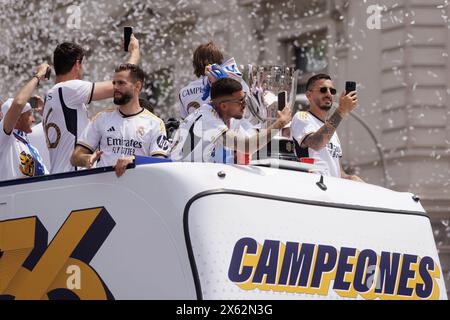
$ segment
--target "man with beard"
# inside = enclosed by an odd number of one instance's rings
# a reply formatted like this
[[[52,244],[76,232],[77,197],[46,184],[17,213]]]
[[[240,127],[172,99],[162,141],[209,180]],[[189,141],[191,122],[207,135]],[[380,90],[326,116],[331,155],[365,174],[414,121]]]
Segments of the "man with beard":
[[[91,168],[97,160],[99,167],[114,166],[118,177],[124,174],[128,164],[132,163],[136,155],[162,157],[168,157],[169,142],[167,140],[164,122],[139,104],[139,95],[143,87],[144,79],[144,71],[134,64],[123,64],[116,68],[113,80],[114,92],[114,104],[118,106],[100,112],[89,124],[83,132],[70,159],[72,166]]]
[[[181,125],[174,139],[174,144],[171,154],[171,159],[175,161],[194,162],[234,163],[234,152],[251,155],[259,149],[264,147],[291,119],[291,110],[288,106],[278,113],[278,118],[268,129],[262,130],[251,135],[230,130],[231,119],[243,119],[246,102],[246,95],[240,82],[230,78],[222,78],[213,83],[211,87],[211,102],[203,105],[187,117]]]
[[[325,74],[319,74],[310,78],[307,83],[306,90],[306,95],[310,103],[310,110],[306,112],[299,111],[293,118],[291,128],[291,132],[295,143],[297,156],[300,158],[314,158],[317,166],[321,168],[322,173],[329,176],[338,177],[363,182],[359,177],[352,175],[347,175],[342,168],[339,161],[342,156],[342,152],[341,145],[336,130],[341,122],[351,111],[357,107],[357,92],[343,93],[340,98],[337,110],[327,119],[328,112],[330,111],[333,104],[333,97],[337,92],[333,85],[330,76]]]
[[[56,75],[56,85],[48,91],[45,100],[43,120],[44,131],[49,152],[51,168],[51,173],[77,171],[77,167],[73,167],[70,163],[70,158],[79,137],[88,124],[88,105],[93,101],[108,99],[113,97],[113,85],[111,81],[107,81],[94,83],[83,80],[85,52],[82,47],[74,43],[65,42],[58,45],[54,52],[54,67]],[[128,50],[130,54],[127,63],[138,64],[140,57],[138,40],[132,35]]]

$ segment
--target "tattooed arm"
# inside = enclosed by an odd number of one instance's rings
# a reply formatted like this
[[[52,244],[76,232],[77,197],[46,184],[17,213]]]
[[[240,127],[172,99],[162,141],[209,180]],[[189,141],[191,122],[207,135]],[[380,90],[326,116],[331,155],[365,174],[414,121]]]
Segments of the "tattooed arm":
[[[308,147],[313,149],[317,151],[322,149],[328,144],[342,120],[344,118],[337,110],[324,125],[316,132],[312,134],[305,138],[302,144],[302,147]]]
[[[279,129],[281,129],[290,122],[292,118],[290,106],[286,106],[282,111],[278,111],[278,117],[275,123],[272,124],[269,128],[260,130],[256,133],[249,137],[239,134],[237,134],[229,130],[220,138],[220,142],[226,147],[231,150],[237,151],[243,153],[252,154],[265,146],[279,133]]]
[[[306,137],[302,143],[302,147],[308,147],[318,151],[324,148],[329,142],[340,124],[345,116],[349,113],[356,107],[357,101],[357,92],[352,92],[347,95],[342,94],[340,100],[340,104],[338,108],[334,113],[325,123],[318,131]]]

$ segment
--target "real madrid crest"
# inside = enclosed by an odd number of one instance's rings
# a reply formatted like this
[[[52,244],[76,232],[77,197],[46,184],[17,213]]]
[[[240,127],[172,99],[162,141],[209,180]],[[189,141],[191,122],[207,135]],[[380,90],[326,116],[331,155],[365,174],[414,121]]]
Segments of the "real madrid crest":
[[[141,137],[144,137],[145,133],[145,128],[142,126],[140,126],[137,131],[137,135]]]

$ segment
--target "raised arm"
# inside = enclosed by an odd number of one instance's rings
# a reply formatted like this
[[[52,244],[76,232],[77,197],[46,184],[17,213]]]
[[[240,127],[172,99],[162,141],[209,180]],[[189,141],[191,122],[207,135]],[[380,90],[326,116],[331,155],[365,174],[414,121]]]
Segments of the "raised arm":
[[[132,34],[130,39],[130,43],[128,49],[129,53],[129,57],[127,63],[137,65],[139,64],[140,56],[140,49],[139,42],[136,37]]]
[[[229,130],[225,133],[221,139],[224,146],[229,149],[243,153],[253,154],[254,153],[265,146],[278,134],[279,130],[288,124],[292,120],[291,110],[289,107],[285,107],[282,111],[278,111],[278,117],[275,123],[271,125],[268,129],[264,129],[249,137],[242,135],[237,134]]]
[[[105,81],[103,82],[98,82],[93,85],[95,85],[93,94],[92,99],[92,101],[104,100],[105,99],[112,98],[114,94],[113,86],[112,81]]]
[[[306,137],[302,143],[302,147],[308,147],[317,151],[323,149],[330,141],[336,130],[342,121],[356,106],[358,101],[357,98],[357,92],[355,91],[345,95],[345,92],[341,95],[338,109],[334,113],[317,132],[313,133]]]
[[[95,83],[94,92],[93,91],[92,101],[104,100],[105,99],[112,98],[114,94],[112,81],[106,81],[102,82]],[[140,51],[139,42],[136,37],[132,34],[129,46],[129,57],[127,63],[138,65],[140,58]]]
[[[36,73],[30,81],[24,86],[20,90],[15,97],[9,110],[6,114],[4,120],[3,129],[5,133],[10,135],[20,117],[23,109],[26,104],[32,95],[39,82],[44,80],[47,68],[51,67],[45,63],[40,65],[37,69]]]

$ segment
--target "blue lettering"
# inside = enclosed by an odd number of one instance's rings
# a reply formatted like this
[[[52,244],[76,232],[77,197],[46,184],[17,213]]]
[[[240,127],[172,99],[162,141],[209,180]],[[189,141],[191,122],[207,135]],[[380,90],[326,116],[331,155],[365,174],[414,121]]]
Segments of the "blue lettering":
[[[277,269],[278,263],[280,242],[278,241],[266,240],[264,243],[258,264],[256,268],[255,273],[253,280],[254,283],[263,283],[263,278],[266,274],[266,284],[276,284]]]
[[[413,279],[415,275],[414,271],[410,270],[411,264],[418,262],[417,261],[418,257],[414,255],[410,255],[406,254],[403,257],[402,270],[401,270],[399,286],[398,291],[398,295],[406,296],[411,297],[413,293],[413,289],[412,289],[407,286],[408,282],[409,279]]]
[[[363,293],[370,291],[370,286],[368,286],[367,281],[368,277],[372,274],[369,274],[366,265],[370,267],[370,266],[375,267],[377,264],[377,253],[372,250],[363,250],[360,254],[357,261],[357,265],[355,273],[354,280],[353,284],[356,291]],[[373,267],[373,273],[377,270]]]
[[[381,285],[376,288],[375,293],[380,294],[388,294],[393,295],[395,291],[397,277],[398,273],[400,258],[400,254],[396,253],[382,252],[381,254],[379,268],[379,273],[378,278]]]
[[[352,271],[352,265],[348,263],[348,258],[356,255],[356,249],[352,248],[348,248],[342,247],[340,253],[338,265],[336,273],[333,290],[340,290],[349,291],[351,283],[344,281],[345,274]]]
[[[416,287],[416,292],[418,297],[425,299],[430,297],[432,293],[433,289],[433,281],[429,271],[434,271],[435,269],[435,264],[432,258],[428,257],[424,257],[420,262],[419,269],[419,273],[424,283],[422,284],[417,284]]]
[[[251,276],[253,271],[253,267],[246,266],[242,266],[244,255],[247,254],[256,254],[258,246],[257,242],[253,239],[249,238],[243,238],[238,241],[235,246],[233,252],[228,274],[229,279],[233,282],[238,283],[243,283],[249,280]],[[241,273],[241,266],[243,271]]]
[[[321,245],[318,247],[318,251],[312,280],[311,287],[316,288],[320,288],[323,273],[331,272],[335,267],[337,258],[337,251],[334,247]]]
[[[191,95],[197,95],[203,93],[203,88],[201,87],[194,87],[196,88],[191,88],[184,90],[181,94],[181,95],[183,98]]]
[[[315,246],[312,244],[302,244],[299,253],[299,243],[287,242],[279,281],[279,285],[287,285],[289,277],[289,286],[296,286],[300,272],[300,280],[298,285],[301,287],[307,287],[308,283],[314,250]]]

